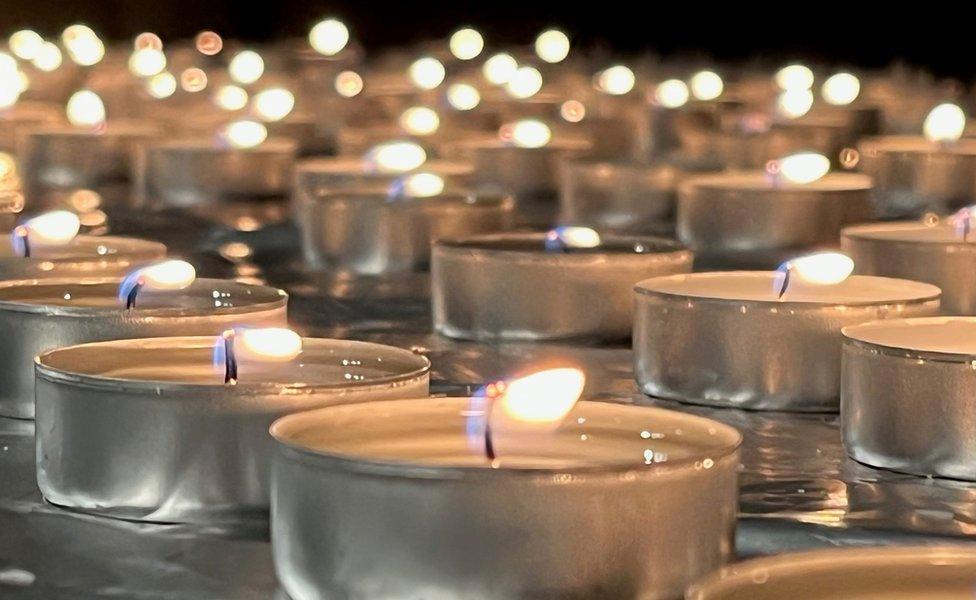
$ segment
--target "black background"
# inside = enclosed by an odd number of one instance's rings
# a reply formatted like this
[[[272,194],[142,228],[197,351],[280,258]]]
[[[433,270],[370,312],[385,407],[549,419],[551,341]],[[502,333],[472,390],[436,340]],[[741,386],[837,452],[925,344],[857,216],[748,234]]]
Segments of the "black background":
[[[794,10],[777,3],[751,3],[653,2],[628,3],[597,1],[584,6],[567,2],[491,1],[446,3],[427,0],[394,2],[341,0],[334,2],[199,0],[0,0],[0,33],[6,34],[27,25],[50,37],[72,22],[85,22],[109,39],[124,39],[142,31],[152,31],[167,39],[190,37],[202,29],[212,29],[226,37],[260,41],[291,35],[304,35],[317,19],[331,14],[342,18],[367,48],[387,47],[407,42],[444,37],[461,24],[470,24],[483,32],[489,44],[528,43],[544,26],[557,25],[565,29],[578,45],[606,45],[626,54],[650,49],[666,57],[702,57],[723,61],[758,60],[772,64],[803,58],[837,66],[881,67],[898,60],[932,69],[937,75],[957,77],[968,83],[976,70],[976,11],[934,3],[912,3],[911,7],[887,3],[802,2]]]

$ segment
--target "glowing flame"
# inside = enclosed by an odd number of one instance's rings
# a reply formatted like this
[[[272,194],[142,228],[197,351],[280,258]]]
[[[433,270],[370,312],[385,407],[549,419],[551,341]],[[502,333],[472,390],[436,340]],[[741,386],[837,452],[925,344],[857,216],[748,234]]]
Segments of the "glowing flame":
[[[258,117],[267,121],[277,121],[282,119],[288,115],[293,109],[295,104],[295,97],[289,90],[282,88],[271,88],[260,92],[254,96],[254,110]]]
[[[515,74],[518,68],[516,60],[510,55],[506,53],[499,53],[490,57],[484,64],[482,68],[482,73],[486,80],[495,85],[502,85],[508,82]]]
[[[234,56],[229,64],[228,68],[230,76],[235,82],[246,85],[256,82],[263,75],[265,67],[263,58],[257,52],[246,50]]]
[[[525,66],[517,69],[509,81],[505,84],[505,88],[508,94],[515,98],[522,99],[530,98],[541,90],[543,83],[543,79],[541,73],[533,67]]]
[[[105,122],[106,114],[104,105],[100,97],[95,93],[89,90],[82,90],[75,93],[70,97],[66,106],[66,114],[69,121],[72,125],[79,127],[92,127],[100,125]]]
[[[208,77],[205,71],[196,67],[191,67],[184,70],[180,76],[180,85],[186,92],[195,93],[204,90],[208,84]]]
[[[226,85],[219,88],[214,97],[214,101],[217,106],[225,110],[232,111],[240,110],[247,105],[249,98],[248,94],[244,89],[237,86],[230,85]]]
[[[80,219],[75,213],[64,210],[56,210],[36,216],[15,228],[13,238],[15,247],[20,246],[21,254],[23,249],[23,239],[26,235],[30,247],[59,246],[67,244],[77,236],[80,228]]]
[[[164,70],[167,64],[166,58],[162,51],[151,48],[144,48],[134,52],[130,57],[128,64],[129,70],[135,75],[141,77],[149,77],[158,74]]]
[[[781,267],[781,271],[785,269],[790,272],[790,277],[811,285],[833,285],[843,282],[853,273],[854,263],[851,258],[843,254],[835,252],[823,252],[809,255],[790,260]]]
[[[585,376],[581,370],[573,368],[557,368],[538,372],[505,384],[503,393],[498,399],[494,407],[498,415],[504,417],[507,424],[517,423],[545,429],[558,427],[567,414],[572,410],[582,393],[585,385]]]
[[[976,207],[970,206],[959,210],[950,218],[950,222],[959,236],[963,241],[968,241],[970,233],[974,228],[976,217],[974,214]]]
[[[441,176],[431,173],[416,173],[404,177],[395,182],[391,191],[391,195],[396,196],[404,196],[412,198],[427,198],[436,196],[440,194],[444,191],[446,185],[444,180]]]
[[[821,93],[824,100],[831,105],[846,105],[850,104],[858,97],[861,85],[859,79],[854,75],[850,73],[842,72],[833,75],[826,80],[821,89]]]
[[[139,269],[128,274],[120,284],[119,293],[119,299],[124,301],[128,298],[135,288],[140,287],[147,290],[177,290],[184,289],[193,283],[196,277],[196,271],[192,264],[182,260],[167,260]]]
[[[781,115],[791,119],[801,117],[809,112],[813,104],[814,99],[813,94],[809,89],[792,89],[781,92],[777,99],[777,110]]]
[[[50,72],[59,68],[63,61],[63,57],[60,48],[52,42],[45,42],[35,58],[32,60],[32,64],[38,69],[45,72]]]
[[[212,56],[217,54],[223,49],[223,41],[220,35],[212,31],[203,31],[198,34],[195,39],[195,48],[201,53],[207,56]]]
[[[462,111],[472,110],[480,104],[481,96],[477,89],[472,85],[460,83],[450,85],[447,91],[447,98],[448,102],[454,109]]]
[[[92,29],[84,25],[77,24],[67,27],[62,33],[62,41],[72,61],[81,66],[91,66],[101,61],[105,53],[104,45]]]
[[[812,86],[814,82],[814,74],[808,67],[798,64],[794,64],[782,68],[776,74],[774,79],[778,87],[782,90],[809,90]]]
[[[162,50],[163,46],[161,38],[156,34],[149,32],[144,32],[135,37],[134,44],[134,50],[149,49]]]
[[[925,137],[929,140],[935,142],[954,142],[960,138],[965,128],[966,120],[965,114],[959,106],[949,103],[944,103],[933,108],[924,121],[923,130]]]
[[[433,57],[423,57],[413,62],[408,69],[408,74],[412,82],[419,88],[425,90],[429,90],[437,88],[443,81],[446,74],[445,69],[442,63]]]
[[[409,108],[403,112],[399,119],[399,126],[409,134],[422,136],[429,135],[437,131],[440,124],[440,120],[438,114],[433,109],[426,107],[419,106]]]
[[[18,30],[9,37],[8,42],[9,48],[14,55],[23,60],[32,60],[36,58],[41,51],[44,44],[44,40],[39,34],[32,30]]]
[[[357,73],[353,71],[343,71],[336,76],[334,85],[337,92],[343,97],[350,98],[355,96],[362,92],[364,85],[362,77]]]
[[[13,57],[6,53],[0,52],[0,109],[7,108],[15,104],[18,100],[22,91],[27,88],[23,84],[22,74],[19,70],[17,62]]]
[[[713,100],[719,97],[724,91],[724,84],[722,78],[715,72],[706,70],[699,72],[692,76],[690,83],[691,92],[694,97],[699,100],[706,101]]]
[[[500,131],[500,136],[502,140],[510,142],[515,146],[523,148],[539,148],[545,146],[550,142],[552,135],[550,128],[544,122],[533,119],[525,119],[503,126]]]
[[[683,81],[676,79],[670,79],[660,83],[655,90],[655,98],[658,104],[667,108],[678,108],[686,104],[689,98],[689,91],[687,86]]]
[[[827,157],[817,153],[807,152],[790,155],[778,160],[779,175],[792,183],[803,184],[811,183],[820,179],[826,175],[830,168],[830,162]]]
[[[326,56],[332,56],[337,54],[345,48],[348,43],[350,36],[348,28],[341,20],[330,18],[321,21],[314,25],[308,36],[309,43],[316,52]]]
[[[235,347],[236,358],[240,361],[252,360],[266,362],[286,362],[292,360],[302,352],[303,346],[302,338],[295,331],[285,328],[261,328],[259,329],[244,329],[236,332]]]
[[[585,105],[581,102],[576,100],[567,100],[560,105],[560,116],[566,121],[572,123],[577,123],[585,119],[586,111]]]
[[[470,60],[480,55],[484,47],[484,40],[481,34],[477,31],[471,28],[464,28],[457,31],[450,37],[449,46],[452,55],[461,60]]]
[[[169,72],[163,72],[152,77],[147,81],[146,85],[148,93],[153,97],[159,99],[166,98],[174,94],[177,88],[177,82],[175,77]]]
[[[414,170],[421,166],[427,159],[425,150],[416,143],[405,141],[383,143],[374,147],[366,154],[365,161],[370,168],[383,173],[401,173]]]
[[[539,34],[535,41],[534,46],[535,52],[539,58],[548,63],[558,63],[565,59],[568,55],[570,48],[570,41],[567,35],[561,31],[554,29],[549,29]]]
[[[240,149],[254,148],[264,142],[267,138],[268,132],[265,126],[259,122],[247,120],[241,120],[230,123],[226,126],[223,132],[223,137],[232,147]]]
[[[632,70],[625,66],[621,65],[617,65],[608,68],[598,73],[596,78],[597,86],[602,92],[613,95],[623,95],[628,93],[634,88],[635,82],[635,76]]]
[[[595,248],[601,244],[601,238],[598,232],[588,227],[574,226],[563,226],[551,230],[546,233],[546,239],[545,244],[547,249],[552,250],[577,249]]]

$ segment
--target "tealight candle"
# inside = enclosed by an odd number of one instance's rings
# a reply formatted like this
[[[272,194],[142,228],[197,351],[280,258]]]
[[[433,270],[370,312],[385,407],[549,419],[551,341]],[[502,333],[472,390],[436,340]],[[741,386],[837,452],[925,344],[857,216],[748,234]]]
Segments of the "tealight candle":
[[[883,216],[917,216],[926,211],[944,213],[971,203],[976,195],[976,179],[971,175],[976,168],[976,140],[961,138],[965,125],[965,116],[956,105],[944,104],[935,107],[926,119],[924,136],[886,136],[863,140],[860,145],[862,169],[876,180],[879,209]]]
[[[78,345],[46,352],[37,358],[37,401],[38,485],[47,500],[57,505],[121,518],[163,522],[211,522],[267,510],[272,444],[266,430],[274,419],[285,414],[334,404],[427,396],[430,361],[407,350],[363,342],[299,337],[289,330],[245,329],[227,332],[221,337],[176,337],[122,340]],[[229,355],[234,365],[234,380],[225,382]],[[234,337],[229,354],[224,340]]]
[[[292,598],[372,597],[381,589],[409,597],[548,598],[616,597],[677,598],[692,579],[721,565],[733,552],[739,434],[728,426],[699,417],[661,409],[585,401],[573,405],[554,393],[567,387],[550,376],[569,369],[558,369],[531,376],[533,385],[508,384],[521,393],[516,399],[511,391],[495,401],[495,411],[484,408],[485,397],[389,401],[331,407],[285,417],[271,427],[277,443],[271,522],[276,573]],[[491,419],[494,460],[485,453],[484,420]]]
[[[676,223],[678,239],[693,249],[700,264],[718,268],[773,268],[791,255],[821,248],[837,248],[840,231],[845,225],[868,220],[872,214],[871,194],[872,182],[870,177],[858,173],[828,172],[829,162],[824,156],[812,153],[802,153],[786,157],[776,163],[774,172],[734,172],[690,177],[679,185]]]
[[[966,547],[958,546],[907,546],[872,548],[857,547],[790,553],[755,559],[733,564],[703,578],[690,588],[685,595],[686,600],[779,600],[787,597],[793,600],[833,600],[840,597],[849,600],[890,600],[898,598],[917,600],[967,600],[972,597],[976,564],[976,552]]]
[[[35,247],[28,258],[16,247],[12,238],[0,238],[0,280],[78,276],[102,276],[107,277],[123,275],[138,266],[160,260],[166,257],[167,247],[160,243],[131,237],[79,235],[63,245]]]
[[[391,190],[380,192],[356,191],[339,191],[315,196],[299,225],[302,232],[303,250],[307,263],[314,268],[324,268],[339,272],[363,275],[423,271],[429,269],[431,243],[436,239],[462,237],[504,231],[510,228],[514,210],[514,201],[509,197],[460,191],[444,190],[445,182],[438,176],[427,172],[401,177]]]
[[[976,480],[976,444],[970,426],[976,416],[971,400],[976,388],[976,317],[933,317],[929,318],[896,319],[844,328],[843,376],[841,397],[842,429],[845,447],[851,458],[870,465],[920,475]]]
[[[144,290],[134,308],[126,311],[124,300],[118,298],[122,279],[103,277],[74,277],[68,278],[53,278],[0,281],[0,325],[6,336],[0,378],[3,384],[0,394],[0,415],[32,419],[34,412],[32,360],[44,350],[85,342],[140,337],[217,334],[233,325],[269,326],[283,325],[286,320],[287,295],[279,289],[214,279],[197,279],[180,290]]]
[[[930,283],[942,289],[942,310],[947,314],[976,315],[976,232],[970,233],[952,219],[938,221],[910,221],[867,224],[845,228],[841,236],[841,246],[855,261],[857,273],[902,278]],[[969,219],[968,215],[961,218]]]
[[[448,337],[485,340],[524,339],[530,340],[573,339],[622,340],[631,334],[633,307],[631,288],[637,282],[647,277],[691,271],[693,254],[673,241],[650,237],[602,236],[585,227],[563,227],[544,233],[523,233],[501,234],[435,242],[432,253],[431,278],[434,328]]]
[[[844,277],[853,265],[814,254],[815,258],[801,269],[788,268],[778,272],[719,272],[661,277],[640,282],[636,287],[636,314],[634,328],[635,374],[639,387],[649,395],[698,404],[751,409],[812,412],[837,410],[840,387],[841,327],[873,320],[902,316],[923,316],[938,313],[939,289],[925,283],[869,276]]]

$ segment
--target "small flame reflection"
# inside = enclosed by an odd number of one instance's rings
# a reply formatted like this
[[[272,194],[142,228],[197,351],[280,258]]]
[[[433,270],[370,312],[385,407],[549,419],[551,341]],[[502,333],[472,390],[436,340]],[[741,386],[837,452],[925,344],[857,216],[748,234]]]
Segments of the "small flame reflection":
[[[801,184],[808,184],[823,178],[830,170],[830,160],[825,156],[812,152],[805,152],[790,155],[779,160],[776,167],[779,176],[792,183]]]

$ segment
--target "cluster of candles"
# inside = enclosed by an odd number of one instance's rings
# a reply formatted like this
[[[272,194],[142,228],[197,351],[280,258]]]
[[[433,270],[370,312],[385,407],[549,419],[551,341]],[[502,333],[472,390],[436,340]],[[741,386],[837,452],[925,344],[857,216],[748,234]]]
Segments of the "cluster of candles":
[[[479,31],[463,27],[444,40],[368,58],[345,24],[331,17],[314,25],[306,39],[250,48],[209,31],[172,46],[145,32],[130,47],[108,46],[88,26],[71,25],[53,42],[28,29],[14,33],[0,56],[0,206],[11,234],[0,248],[0,323],[7,334],[0,363],[0,415],[37,420],[37,484],[53,504],[108,516],[157,522],[212,522],[270,510],[278,578],[291,597],[567,597],[674,598],[733,557],[740,434],[728,426],[676,410],[583,400],[586,375],[569,363],[529,369],[520,377],[488,384],[471,398],[429,398],[430,361],[413,351],[370,343],[303,337],[287,327],[287,293],[269,286],[203,278],[157,242],[96,234],[113,214],[151,210],[252,215],[232,225],[251,230],[270,205],[282,207],[299,229],[305,269],[367,279],[428,272],[434,331],[463,341],[633,342],[635,382],[647,396],[731,408],[840,413],[849,455],[867,464],[920,475],[976,480],[970,395],[976,388],[976,234],[969,204],[976,200],[976,148],[966,136],[966,114],[936,85],[887,73],[825,76],[817,101],[813,70],[797,63],[772,73],[701,70],[638,61],[614,63],[574,49],[564,31],[544,30],[530,46],[491,51]],[[760,597],[745,567],[707,577],[688,592],[690,598]],[[864,572],[894,560],[899,569],[973,567],[973,554],[947,551],[912,563],[896,552],[863,563]],[[769,566],[796,597],[798,560]],[[929,112],[904,105],[906,96],[923,99]],[[849,557],[816,559],[849,569]]]

